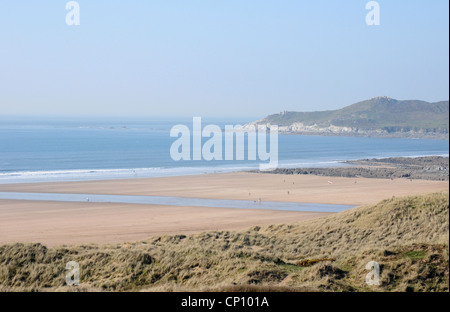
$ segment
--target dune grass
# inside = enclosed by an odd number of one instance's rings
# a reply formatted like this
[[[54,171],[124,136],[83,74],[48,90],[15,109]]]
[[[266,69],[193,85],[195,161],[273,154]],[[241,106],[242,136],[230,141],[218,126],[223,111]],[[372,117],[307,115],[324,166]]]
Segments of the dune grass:
[[[335,215],[299,223],[261,227],[257,226],[241,232],[224,231],[210,232],[187,236],[181,235],[157,237],[138,242],[104,245],[85,245],[48,248],[40,244],[12,244],[0,246],[0,291],[336,291],[449,291],[449,192],[441,192],[426,195],[387,199],[375,205],[355,208]],[[77,286],[65,286],[65,264],[70,261],[77,261],[80,266],[81,285]],[[370,286],[365,283],[366,265],[371,260],[377,261],[381,268],[381,286]]]

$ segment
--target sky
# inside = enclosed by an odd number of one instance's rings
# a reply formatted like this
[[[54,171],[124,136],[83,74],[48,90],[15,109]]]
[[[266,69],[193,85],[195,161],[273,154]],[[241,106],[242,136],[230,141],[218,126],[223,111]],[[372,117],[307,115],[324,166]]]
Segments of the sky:
[[[54,0],[6,0],[0,2],[0,116],[17,115],[112,116],[251,116],[257,118],[282,111],[311,111],[335,109],[377,96],[387,96],[401,100],[417,99],[431,101],[449,100],[449,2],[445,0],[422,1],[412,0],[378,1],[380,8],[380,26],[366,25],[366,0],[319,0],[311,1],[289,0],[122,0],[80,0],[80,26],[66,25],[66,1]]]

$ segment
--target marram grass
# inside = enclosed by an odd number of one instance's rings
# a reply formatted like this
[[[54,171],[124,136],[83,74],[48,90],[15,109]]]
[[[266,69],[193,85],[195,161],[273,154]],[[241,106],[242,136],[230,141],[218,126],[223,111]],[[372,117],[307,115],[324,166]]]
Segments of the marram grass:
[[[40,244],[12,244],[0,246],[0,291],[449,291],[449,192],[442,192],[426,195],[387,199],[375,205],[360,207],[334,215],[299,223],[261,227],[256,226],[246,231],[236,232],[227,231],[209,232],[193,235],[161,236],[138,242],[104,245],[83,245],[48,248]],[[366,265],[370,261],[378,261],[381,269],[381,286],[370,286],[365,283]],[[65,286],[66,264],[71,260],[80,264],[80,286]]]

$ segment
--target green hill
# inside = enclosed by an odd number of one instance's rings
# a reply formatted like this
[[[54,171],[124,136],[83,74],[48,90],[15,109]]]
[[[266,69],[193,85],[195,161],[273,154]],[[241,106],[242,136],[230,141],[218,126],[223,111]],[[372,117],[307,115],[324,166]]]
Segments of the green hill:
[[[381,131],[385,133],[394,133],[398,132],[403,133],[411,132],[448,134],[449,130],[449,101],[444,101],[432,103],[416,100],[409,100],[401,101],[386,97],[379,97],[364,101],[336,110],[312,112],[283,112],[278,114],[270,115],[262,120],[255,122],[258,124],[275,124],[288,129],[279,129],[281,130],[295,132],[325,132],[330,131],[329,126],[352,128],[344,131],[364,134],[366,132]],[[296,123],[303,125],[295,127]]]

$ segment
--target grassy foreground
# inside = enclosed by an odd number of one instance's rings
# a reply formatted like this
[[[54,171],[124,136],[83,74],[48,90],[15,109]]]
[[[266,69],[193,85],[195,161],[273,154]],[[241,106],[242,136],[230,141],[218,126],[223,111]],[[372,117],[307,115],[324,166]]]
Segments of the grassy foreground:
[[[87,245],[53,248],[47,248],[40,244],[13,244],[0,246],[0,291],[244,291],[449,291],[449,192],[441,192],[427,195],[387,199],[375,205],[356,208],[345,212],[322,218],[294,224],[252,228],[243,232],[209,232],[196,235],[163,236],[139,242],[108,245]],[[77,286],[65,286],[66,264],[70,261],[77,261],[80,265],[81,284]],[[381,268],[381,286],[370,286],[365,283],[365,278],[369,271],[364,267],[371,260],[377,261]]]

